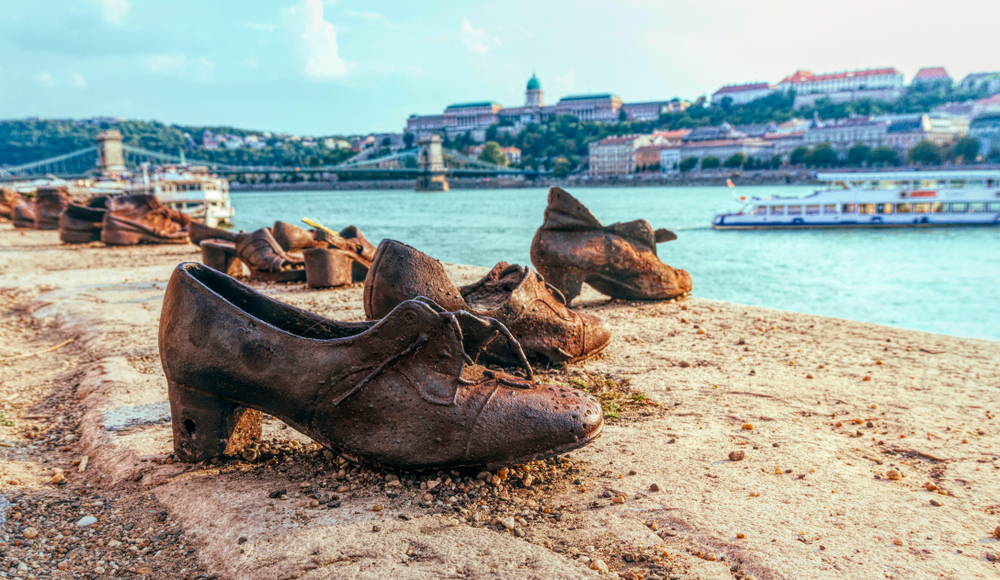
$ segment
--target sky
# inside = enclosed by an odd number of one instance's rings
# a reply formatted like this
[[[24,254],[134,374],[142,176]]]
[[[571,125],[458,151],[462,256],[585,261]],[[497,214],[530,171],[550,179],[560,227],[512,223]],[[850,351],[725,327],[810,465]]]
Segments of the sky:
[[[223,125],[317,136],[402,130],[410,113],[438,114],[450,103],[492,100],[511,107],[523,104],[526,80],[536,72],[549,104],[568,94],[613,92],[629,102],[709,95],[723,85],[755,81],[776,82],[800,68],[817,73],[894,66],[909,79],[923,66],[944,66],[956,80],[971,72],[1000,70],[1000,57],[994,48],[1000,3],[995,0],[936,2],[925,0],[842,0],[836,3],[775,0],[508,0],[501,2],[410,0],[196,0],[0,0],[0,118],[78,118],[109,116],[185,125]]]

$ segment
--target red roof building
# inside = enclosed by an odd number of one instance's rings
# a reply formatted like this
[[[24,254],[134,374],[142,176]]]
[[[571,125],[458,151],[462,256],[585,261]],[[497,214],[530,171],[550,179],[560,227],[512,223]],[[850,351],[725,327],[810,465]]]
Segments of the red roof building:
[[[881,68],[816,75],[806,70],[799,70],[785,78],[779,83],[778,87],[786,91],[795,90],[798,95],[831,93],[838,92],[866,90],[897,89],[903,87],[903,75],[894,68]]]
[[[952,84],[952,79],[943,67],[926,67],[919,70],[913,79],[911,84],[920,85],[929,85],[943,83]]]
[[[723,100],[727,98],[731,100],[732,104],[737,105],[745,104],[769,95],[776,91],[777,87],[766,83],[751,83],[740,85],[728,85],[721,88],[712,94],[712,102],[715,106],[721,104]]]

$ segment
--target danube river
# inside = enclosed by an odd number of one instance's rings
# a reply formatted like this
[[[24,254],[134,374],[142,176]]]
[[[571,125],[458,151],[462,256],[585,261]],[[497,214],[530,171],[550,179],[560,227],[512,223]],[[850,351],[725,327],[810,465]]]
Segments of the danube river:
[[[726,187],[636,187],[632,188],[579,188],[571,190],[604,224],[646,218],[654,227],[675,230],[679,239],[658,246],[659,257],[669,265],[688,270],[694,279],[694,295],[726,301],[838,317],[946,334],[1000,340],[1000,227],[872,230],[714,231],[709,225],[714,214],[739,208]],[[374,243],[386,237],[403,241],[443,261],[491,267],[498,261],[530,264],[529,248],[534,232],[542,222],[548,190],[541,189],[457,190],[446,193],[417,193],[410,191],[233,192],[237,228],[249,231],[281,220],[302,225],[301,217],[311,217],[336,230],[353,223]],[[759,196],[808,194],[809,187],[760,186],[739,188],[741,194]]]

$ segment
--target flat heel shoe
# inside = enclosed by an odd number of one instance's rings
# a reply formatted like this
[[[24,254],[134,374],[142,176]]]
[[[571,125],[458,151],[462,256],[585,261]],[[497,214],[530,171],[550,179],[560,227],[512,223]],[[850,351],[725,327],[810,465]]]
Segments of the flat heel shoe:
[[[262,413],[212,395],[194,390],[168,379],[168,389],[171,408],[174,448],[174,453],[180,461],[191,462],[214,457],[239,453],[245,446],[260,439],[262,431]]]

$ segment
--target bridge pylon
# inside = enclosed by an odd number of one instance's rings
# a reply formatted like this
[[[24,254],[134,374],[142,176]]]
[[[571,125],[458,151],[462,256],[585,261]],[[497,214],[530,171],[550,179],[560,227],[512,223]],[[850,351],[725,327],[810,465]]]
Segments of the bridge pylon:
[[[101,132],[97,135],[99,159],[99,167],[102,175],[119,174],[127,171],[122,144],[123,136],[117,129],[110,129]]]
[[[415,191],[448,191],[449,187],[446,175],[442,146],[442,140],[439,135],[433,134],[418,140],[420,150],[417,157],[419,166],[423,173],[417,177],[415,184]]]

